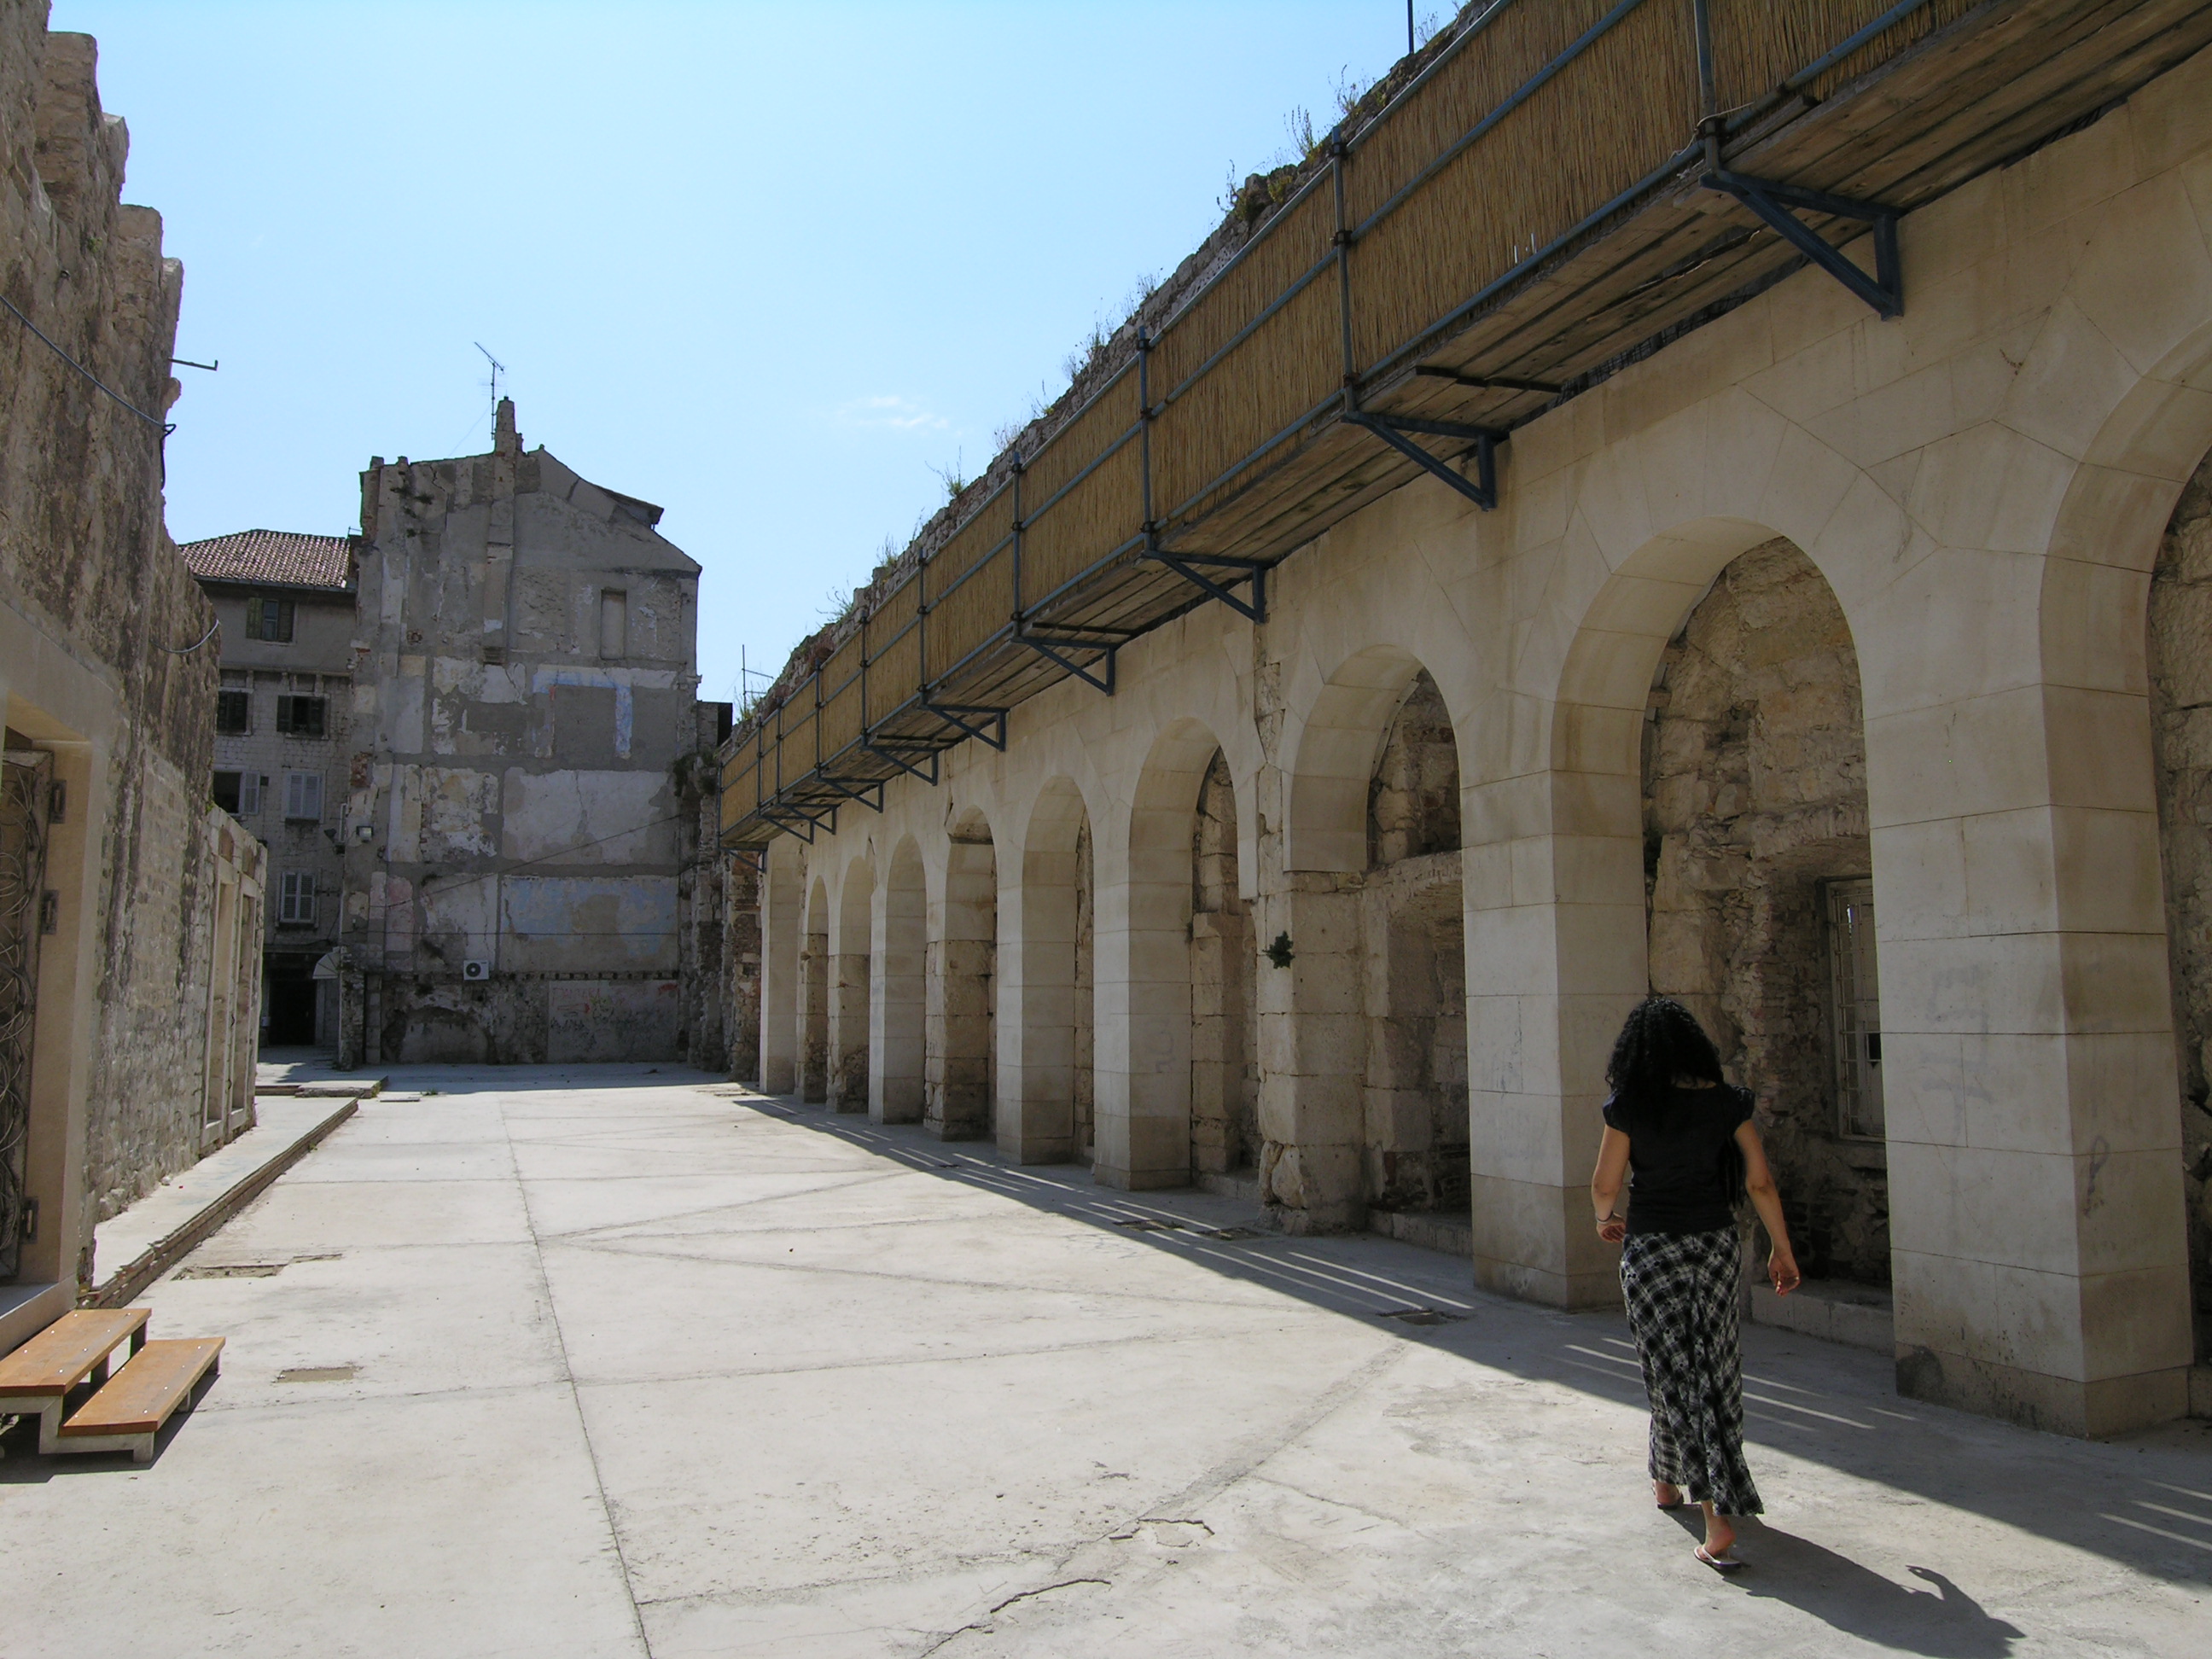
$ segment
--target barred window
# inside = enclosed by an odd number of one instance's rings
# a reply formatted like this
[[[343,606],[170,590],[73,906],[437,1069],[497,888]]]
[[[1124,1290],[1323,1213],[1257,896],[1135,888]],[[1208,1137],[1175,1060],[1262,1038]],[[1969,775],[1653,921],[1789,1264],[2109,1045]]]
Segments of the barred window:
[[[276,701],[276,729],[279,733],[310,737],[321,737],[326,735],[326,714],[327,699],[319,696],[279,696]]]
[[[323,809],[323,779],[320,774],[307,772],[289,772],[284,775],[284,816],[287,820],[319,821]]]
[[[216,732],[222,735],[242,735],[249,732],[252,697],[250,690],[218,690],[216,717]]]
[[[291,642],[294,632],[294,602],[289,599],[256,597],[247,600],[246,635],[248,639],[281,642]]]
[[[278,921],[283,924],[313,923],[315,919],[315,877],[313,872],[295,870],[283,872],[280,879]]]

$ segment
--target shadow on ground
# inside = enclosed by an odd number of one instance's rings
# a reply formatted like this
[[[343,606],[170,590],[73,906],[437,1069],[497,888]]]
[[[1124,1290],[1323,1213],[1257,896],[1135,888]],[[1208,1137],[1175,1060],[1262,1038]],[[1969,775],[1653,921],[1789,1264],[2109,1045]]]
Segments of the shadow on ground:
[[[2105,1443],[2071,1440],[1901,1398],[1881,1355],[1755,1326],[1745,1334],[1747,1431],[1754,1446],[1813,1461],[1892,1489],[1899,1501],[1939,1504],[2053,1539],[2172,1582],[2212,1583],[2212,1424],[2191,1419]],[[1089,1225],[1113,1230],[1232,1278],[1260,1284],[1480,1364],[1641,1407],[1644,1394],[1625,1320],[1613,1310],[1565,1313],[1516,1302],[1474,1288],[1459,1259],[1377,1237],[1291,1237],[1265,1231],[1264,1217],[1247,1204],[1195,1190],[1130,1194],[1097,1187],[1081,1166],[1018,1166],[987,1142],[941,1143],[919,1126],[890,1126],[730,1084],[691,1085],[741,1108],[835,1137],[938,1178],[977,1187]],[[1759,1526],[1761,1571],[1735,1581],[1747,1595],[1782,1598],[1844,1632],[1907,1652],[1960,1659],[2008,1654],[2021,1632],[1985,1613],[1935,1566],[1911,1568],[1931,1589],[1915,1591],[1790,1532]],[[503,1075],[492,1086],[512,1091],[516,1082]]]

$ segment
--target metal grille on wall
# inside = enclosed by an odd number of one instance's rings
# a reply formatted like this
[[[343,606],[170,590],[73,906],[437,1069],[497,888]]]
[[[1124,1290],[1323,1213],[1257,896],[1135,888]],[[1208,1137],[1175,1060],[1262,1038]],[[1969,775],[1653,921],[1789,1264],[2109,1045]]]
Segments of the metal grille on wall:
[[[0,1284],[18,1277],[26,1230],[26,1165],[31,1107],[30,1081],[35,1021],[37,967],[46,849],[46,816],[52,790],[52,757],[39,750],[8,751],[0,770]]]
[[[1498,502],[1497,449],[1513,428],[1809,261],[1886,317],[1902,309],[1897,216],[2101,109],[2212,40],[2212,5],[2182,0],[1502,0],[1426,50],[1380,112],[1340,126],[1243,246],[1159,320],[1041,443],[1006,454],[961,498],[954,526],[813,664],[742,721],[724,753],[724,845],[759,848],[781,830],[810,838],[854,801],[880,811],[884,782],[902,774],[936,782],[941,752],[970,738],[1003,748],[1009,709],[1071,678],[1111,696],[1121,646],[1198,605],[1216,601],[1264,622],[1269,568],[1328,527],[1425,471],[1486,509]],[[1872,229],[1872,270],[1838,250]]]

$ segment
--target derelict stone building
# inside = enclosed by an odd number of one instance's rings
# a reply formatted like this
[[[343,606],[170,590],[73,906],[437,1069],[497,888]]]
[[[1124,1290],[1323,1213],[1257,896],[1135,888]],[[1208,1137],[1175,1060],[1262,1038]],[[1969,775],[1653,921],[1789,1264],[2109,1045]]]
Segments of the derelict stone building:
[[[101,110],[90,37],[46,33],[43,3],[0,3],[0,696],[7,730],[0,784],[0,1352],[72,1308],[90,1275],[93,1227],[252,1121],[252,1057],[258,998],[264,855],[252,836],[206,799],[217,688],[214,613],[162,526],[162,445],[182,270],[162,255],[159,215],[118,201],[129,139],[121,119]]]
[[[1090,1169],[1105,1186],[1234,1185],[1292,1231],[1377,1225],[1465,1249],[1482,1285],[1565,1307],[1620,1294],[1587,1203],[1609,1043],[1626,1008],[1655,988],[1692,1001],[1758,1101],[1813,1280],[1774,1316],[1892,1352],[1903,1392],[2081,1434],[2212,1410],[2212,7],[2074,0],[1667,0],[1507,4],[1468,7],[1297,165],[1249,182],[1229,220],[1030,428],[792,663],[724,749],[725,840],[761,866],[758,1076],[765,1087]]]
[[[696,564],[655,531],[661,508],[586,482],[544,450],[523,450],[511,402],[500,403],[492,453],[436,462],[374,461],[363,475],[351,758],[344,804],[344,1058],[370,1062],[673,1060],[690,1046],[683,985],[683,877],[695,856],[700,795],[712,791],[719,706],[696,702]]]

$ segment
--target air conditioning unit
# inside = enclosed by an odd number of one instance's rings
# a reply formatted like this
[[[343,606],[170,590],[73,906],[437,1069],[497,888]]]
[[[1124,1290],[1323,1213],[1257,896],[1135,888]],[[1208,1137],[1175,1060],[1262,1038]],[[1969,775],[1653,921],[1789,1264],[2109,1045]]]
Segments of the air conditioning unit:
[[[489,960],[478,959],[470,959],[463,963],[463,976],[465,981],[487,981],[492,976],[492,964]]]

